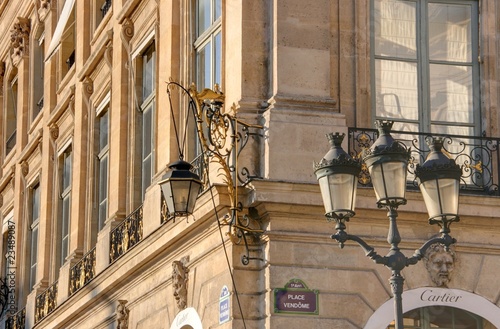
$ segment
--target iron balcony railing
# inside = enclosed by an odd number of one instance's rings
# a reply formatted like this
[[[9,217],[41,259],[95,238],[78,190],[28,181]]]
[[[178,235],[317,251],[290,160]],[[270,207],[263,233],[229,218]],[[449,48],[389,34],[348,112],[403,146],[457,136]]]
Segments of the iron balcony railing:
[[[35,323],[37,323],[44,319],[48,315],[57,307],[57,295],[58,281],[56,281],[43,292],[36,296],[35,309]]]
[[[411,148],[411,158],[408,167],[408,188],[417,188],[418,186],[414,172],[416,164],[422,164],[430,152],[425,140],[432,137],[442,137],[444,142],[444,152],[458,164],[462,166],[461,192],[499,196],[500,158],[499,148],[500,144],[500,138],[482,137],[436,134],[402,131],[391,131],[392,136],[398,141]],[[370,147],[378,137],[377,129],[348,128],[348,152],[353,157],[360,158],[363,150]],[[358,180],[360,186],[371,186],[371,180],[366,166],[363,164]]]
[[[96,249],[95,247],[82,257],[82,259],[71,268],[70,273],[69,291],[71,296],[93,279],[96,273],[95,271],[96,259]]]
[[[26,308],[23,308],[11,317],[6,320],[5,324],[5,328],[8,329],[23,329],[25,328]]]
[[[101,17],[104,18],[111,7],[112,3],[112,0],[105,0],[103,4],[100,9],[101,11]]]
[[[109,255],[111,264],[115,261],[143,239],[143,208],[142,205],[138,208],[126,218],[116,227],[111,231],[110,240],[110,251]]]

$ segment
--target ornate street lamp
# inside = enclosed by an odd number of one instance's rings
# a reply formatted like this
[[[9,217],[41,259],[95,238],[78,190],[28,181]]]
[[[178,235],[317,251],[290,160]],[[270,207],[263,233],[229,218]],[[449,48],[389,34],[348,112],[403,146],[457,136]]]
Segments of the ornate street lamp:
[[[394,140],[390,134],[393,121],[377,121],[376,125],[379,130],[379,137],[370,149],[364,151],[363,159],[367,166],[372,180],[379,209],[384,207],[388,210],[389,228],[387,240],[391,247],[387,256],[381,256],[360,237],[345,233],[346,223],[354,214],[355,189],[352,185],[359,173],[359,163],[351,159],[340,147],[341,139],[338,135],[327,135],[333,146],[319,164],[315,164],[315,172],[320,185],[322,196],[325,206],[327,221],[333,219],[337,222],[335,234],[330,237],[337,241],[342,249],[347,240],[357,242],[363,249],[366,255],[378,264],[382,264],[392,271],[390,282],[394,300],[396,329],[403,329],[402,295],[404,279],[400,272],[407,266],[415,264],[422,259],[426,251],[432,244],[441,243],[447,248],[456,241],[449,234],[449,225],[458,219],[458,197],[461,168],[457,165],[442,152],[442,140],[429,138],[428,142],[431,149],[428,159],[420,167],[418,164],[415,172],[430,216],[429,223],[441,226],[440,237],[428,240],[411,257],[407,257],[398,249],[401,239],[397,226],[397,210],[400,205],[406,204],[405,194],[406,190],[407,165],[411,152],[402,144]]]
[[[215,165],[217,175],[227,187],[230,204],[230,213],[220,218],[214,204],[214,213],[220,228],[225,224],[228,228],[228,235],[235,244],[244,243],[246,252],[241,258],[243,265],[248,265],[250,260],[262,260],[257,257],[251,257],[248,239],[258,240],[263,232],[257,211],[251,207],[246,212],[243,203],[238,200],[238,189],[252,178],[247,168],[238,168],[238,156],[251,137],[255,137],[261,135],[257,131],[262,130],[262,126],[249,124],[236,117],[237,111],[234,105],[229,112],[224,110],[224,96],[216,84],[213,90],[206,88],[199,93],[194,84],[187,89],[178,83],[172,81],[167,84],[167,91],[171,112],[172,124],[177,142],[179,156],[180,160],[169,165],[169,169],[159,183],[166,203],[165,210],[169,217],[184,216],[191,215],[195,207],[195,203],[202,187],[211,187],[209,165]],[[184,152],[187,148],[187,132],[192,129],[189,125],[190,118],[194,120],[200,151],[197,161],[198,171],[203,178],[192,172],[193,166],[184,160]],[[184,113],[185,117],[183,121],[184,125],[181,135],[177,128],[176,113]],[[174,103],[180,108],[174,110]],[[184,110],[179,107],[187,106]]]
[[[159,183],[161,187],[169,211],[171,216],[186,216],[193,213],[193,212],[197,198],[202,186],[202,183],[198,175],[191,171],[192,167],[190,163],[180,160],[169,165],[170,170],[166,172]]]

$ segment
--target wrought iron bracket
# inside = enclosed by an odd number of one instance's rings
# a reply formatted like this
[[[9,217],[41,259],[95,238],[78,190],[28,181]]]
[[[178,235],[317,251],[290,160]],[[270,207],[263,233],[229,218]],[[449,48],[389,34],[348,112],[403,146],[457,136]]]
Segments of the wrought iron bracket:
[[[250,140],[262,137],[263,126],[246,123],[237,117],[237,107],[233,104],[228,112],[224,110],[225,99],[217,84],[213,89],[204,89],[198,92],[194,83],[187,89],[176,82],[168,82],[167,89],[172,115],[174,115],[172,104],[176,97],[189,106],[185,119],[186,126],[183,139],[178,139],[180,159],[184,157],[186,133],[190,115],[194,115],[194,122],[200,148],[201,148],[197,163],[193,164],[204,184],[205,190],[211,186],[209,165],[217,165],[217,175],[227,187],[230,200],[230,213],[219,220],[219,225],[228,226],[227,233],[233,243],[245,245],[245,253],[240,260],[247,266],[251,260],[263,260],[257,257],[251,257],[250,253],[258,250],[249,247],[258,242],[264,232],[256,208],[249,208],[247,213],[243,211],[244,206],[238,199],[238,189],[247,185],[250,180],[259,176],[250,172],[249,168],[239,166],[239,156]],[[174,127],[177,137],[179,136],[174,119]],[[174,90],[180,93],[176,96],[172,95]]]

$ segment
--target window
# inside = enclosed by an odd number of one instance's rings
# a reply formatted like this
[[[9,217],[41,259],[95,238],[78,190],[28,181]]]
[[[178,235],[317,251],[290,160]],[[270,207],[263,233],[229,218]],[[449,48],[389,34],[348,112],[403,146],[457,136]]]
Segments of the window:
[[[59,241],[59,266],[63,265],[69,253],[69,236],[71,201],[71,187],[72,165],[72,150],[69,146],[62,154],[60,158],[60,185],[61,189],[60,196],[60,202]]]
[[[75,62],[75,44],[76,40],[75,25],[75,9],[73,8],[71,12],[67,23],[62,36],[61,41],[61,53],[60,58],[63,63],[62,68],[62,78],[71,69]]]
[[[44,57],[45,59],[44,50],[44,37],[43,32],[41,36],[33,44],[33,59],[32,82],[32,86],[33,90],[32,95],[32,113],[31,122],[35,119],[43,108],[44,102]]]
[[[40,188],[38,183],[32,188],[31,195],[31,223],[30,230],[31,234],[30,255],[30,263],[29,286],[29,290],[31,291],[36,283],[36,277],[38,258],[38,243],[39,231],[40,209]]]
[[[5,141],[6,155],[10,153],[14,148],[16,144],[17,120],[18,79],[16,74],[14,78],[9,81],[7,88],[7,99],[5,115]]]
[[[441,306],[433,306],[431,307],[426,307],[409,311],[403,315],[404,328],[419,329],[441,328],[444,329],[459,329],[463,328],[474,329],[493,328],[490,322],[478,316],[464,310],[451,307]],[[394,329],[394,324],[390,324],[387,329]]]
[[[197,0],[196,5],[196,39],[194,45],[196,56],[196,81],[198,89],[209,88],[213,88],[215,83],[221,84],[222,66],[222,46],[221,23],[222,7],[221,0]]]
[[[141,139],[142,143],[141,148],[141,200],[144,200],[146,189],[151,185],[152,177],[154,170],[153,154],[155,146],[154,140],[155,114],[155,109],[156,63],[156,55],[155,46],[153,42],[141,56],[142,81],[141,84],[141,96],[142,101],[140,107],[142,127],[141,128]]]
[[[107,218],[108,202],[108,183],[109,161],[109,116],[108,105],[107,105],[98,112],[98,116],[96,121],[97,135],[96,143],[97,149],[97,162],[98,160],[96,183],[97,181],[98,218],[98,228],[99,232],[103,228]]]
[[[479,134],[480,124],[478,49],[478,1],[388,0],[373,0],[374,21],[372,35],[373,91],[373,107],[375,118],[387,118],[395,121],[394,130],[416,131],[470,136]]]
[[[111,8],[112,4],[112,0],[95,0],[95,27],[98,27],[101,22]]]
[[[62,9],[59,13],[58,20],[55,30],[53,32],[52,38],[48,48],[45,61],[49,60],[57,51],[59,60],[58,64],[59,68],[59,77],[60,81],[65,77],[75,62],[75,44],[76,40],[75,19],[75,0],[65,0]]]

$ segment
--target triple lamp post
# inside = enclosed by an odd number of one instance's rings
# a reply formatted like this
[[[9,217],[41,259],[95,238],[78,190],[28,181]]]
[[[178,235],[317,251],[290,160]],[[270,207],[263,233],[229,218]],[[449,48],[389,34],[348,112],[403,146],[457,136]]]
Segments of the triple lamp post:
[[[395,329],[403,329],[402,295],[404,279],[400,273],[405,267],[415,264],[423,258],[427,249],[436,242],[448,247],[457,241],[449,235],[451,223],[459,221],[458,208],[459,185],[462,171],[456,163],[442,152],[443,141],[439,138],[428,138],[427,142],[431,151],[423,165],[416,165],[415,174],[429,214],[429,224],[439,224],[441,236],[427,241],[410,257],[406,257],[400,250],[398,246],[401,241],[397,226],[397,208],[407,203],[405,196],[407,180],[407,168],[411,151],[402,144],[394,140],[390,134],[393,122],[380,120],[375,123],[379,131],[379,136],[371,148],[364,150],[362,157],[369,171],[377,200],[377,208],[386,208],[388,212],[389,226],[387,241],[391,246],[387,256],[381,256],[361,238],[346,232],[346,223],[354,214],[358,176],[362,165],[351,157],[340,147],[344,136],[338,133],[327,135],[332,148],[319,163],[315,164],[315,173],[319,183],[328,221],[335,221],[337,232],[331,236],[343,248],[345,242],[349,240],[356,242],[362,247],[366,255],[378,264],[382,264],[392,271],[390,282],[394,299]]]

